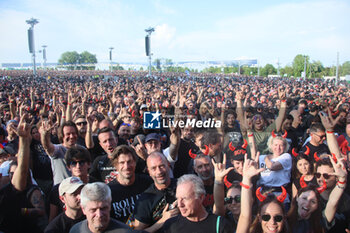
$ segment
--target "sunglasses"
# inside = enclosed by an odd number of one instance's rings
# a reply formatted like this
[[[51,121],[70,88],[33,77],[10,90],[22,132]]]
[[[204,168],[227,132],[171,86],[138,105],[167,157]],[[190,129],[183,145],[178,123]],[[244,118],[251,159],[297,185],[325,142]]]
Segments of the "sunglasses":
[[[277,215],[273,216],[274,221],[277,222],[281,222],[283,220],[283,216],[281,215]],[[271,219],[271,215],[267,214],[263,215],[261,217],[263,221],[269,221]]]
[[[131,127],[131,124],[123,123],[122,122],[121,126],[127,126]]]
[[[80,167],[81,166],[82,166],[87,162],[84,160],[80,160],[82,161],[72,161],[70,162],[70,166],[71,166],[75,167],[78,163]]]
[[[83,125],[85,125],[83,126],[87,125],[87,122],[79,122],[75,124],[79,126]]]
[[[325,138],[326,138],[326,135],[319,135],[315,133],[313,134],[317,135],[320,139]]]
[[[241,195],[237,195],[233,197],[225,197],[224,200],[224,204],[232,204],[234,200],[236,204],[237,203],[240,203],[241,201]]]
[[[315,173],[316,178],[320,178],[322,175],[325,179],[329,179],[332,175],[329,175],[328,173]]]

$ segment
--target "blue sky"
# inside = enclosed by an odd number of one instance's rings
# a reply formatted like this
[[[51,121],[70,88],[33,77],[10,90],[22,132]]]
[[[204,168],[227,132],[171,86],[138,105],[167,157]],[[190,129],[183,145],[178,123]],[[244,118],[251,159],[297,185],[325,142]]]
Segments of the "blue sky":
[[[151,40],[152,52],[155,58],[168,58],[174,61],[202,61],[213,60],[218,61],[248,58],[257,59],[261,65],[271,63],[276,67],[278,58],[282,67],[291,63],[296,54],[308,54],[312,60],[320,60],[325,66],[336,65],[336,53],[340,52],[340,63],[350,60],[350,0],[328,0],[320,1],[298,0],[294,1],[272,0],[248,1],[164,0],[68,0],[0,0],[0,63],[17,62],[31,62],[31,56],[28,51],[27,30],[29,25],[24,22],[32,16],[40,21],[35,27],[35,40],[36,50],[40,50],[42,45],[47,45],[47,62],[57,62],[61,54],[66,51],[74,51],[81,52],[86,50],[96,55],[99,62],[109,62],[109,47],[113,47],[113,62],[147,62],[144,46],[145,29],[151,26],[156,28]],[[42,62],[42,55],[38,54],[38,62]]]

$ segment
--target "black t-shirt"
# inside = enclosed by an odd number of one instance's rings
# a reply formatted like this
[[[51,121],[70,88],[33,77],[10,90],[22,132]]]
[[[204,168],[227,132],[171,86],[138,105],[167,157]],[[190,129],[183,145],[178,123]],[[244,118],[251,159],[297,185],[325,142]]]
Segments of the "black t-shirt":
[[[36,179],[49,180],[53,180],[53,175],[51,165],[51,161],[40,142],[33,140],[31,144],[30,148],[32,163],[32,167],[33,177]]]
[[[16,191],[12,185],[11,183],[2,188],[0,191],[0,231],[7,232],[21,232],[22,228],[21,227],[21,217],[20,192]]]
[[[300,177],[299,179],[295,178],[293,178],[293,183],[297,189],[298,190],[302,189],[301,188],[300,183]],[[312,184],[318,186],[317,180],[315,176],[314,176],[312,180],[308,181],[305,180],[305,182],[307,185]]]
[[[205,185],[204,187],[206,191],[206,193],[205,198],[203,202],[203,206],[208,210],[206,211],[211,211],[213,207],[214,201],[214,197],[213,193],[214,185]]]
[[[180,215],[170,219],[165,222],[161,232],[168,233],[188,232],[195,233],[204,233],[202,232],[209,233],[227,233],[234,232],[232,225],[225,218],[212,214],[208,214],[207,218],[201,221],[197,222],[193,222],[184,217]]]
[[[126,223],[129,217],[133,220],[131,215],[134,211],[136,201],[138,200],[140,196],[153,182],[153,181],[149,176],[141,174],[135,174],[135,181],[132,185],[128,186],[124,186],[120,184],[117,180],[114,180],[108,184],[111,190],[112,194],[111,217],[112,217],[122,222]]]
[[[0,230],[7,233],[27,232],[29,228],[31,232],[42,232],[37,223],[38,222],[36,217],[24,216],[20,213],[22,208],[34,208],[30,202],[30,198],[35,189],[39,189],[38,186],[33,185],[29,185],[24,191],[17,191],[11,183],[9,183],[0,190]]]
[[[317,146],[314,146],[309,142],[300,150],[304,152],[307,150],[306,147],[307,146],[308,146],[310,150],[309,157],[312,162],[315,162],[314,155],[315,152],[317,152],[317,156],[321,156],[319,155],[326,153],[326,154],[330,154],[330,151],[327,145],[323,144],[323,143],[316,147]]]
[[[158,190],[153,183],[144,193],[142,193],[135,206],[134,217],[139,221],[145,224],[152,225],[158,220],[162,217],[162,213],[167,203],[172,204],[176,199],[176,184],[177,180],[172,178],[170,186],[163,190]]]
[[[111,172],[115,172],[116,170],[114,166],[112,164],[110,160],[107,155],[103,155],[105,156],[100,156],[96,158],[92,165],[92,167],[89,173],[90,175],[90,177],[89,178],[94,182],[98,182],[96,181],[102,182],[109,183],[109,181],[113,179],[111,176]]]
[[[92,138],[94,143],[94,147],[90,149],[89,148],[89,153],[90,151],[92,161],[94,161],[97,157],[101,156],[106,155],[106,153],[100,145],[99,142],[98,137],[97,135],[93,135]]]
[[[192,149],[192,151],[196,150],[197,152],[198,148],[192,141],[189,141],[181,139],[180,142],[178,154],[178,158],[174,165],[174,169],[173,170],[175,179],[176,178],[178,178],[185,174],[193,173],[192,171],[191,173],[192,167],[193,166],[190,166],[192,159],[189,155],[189,150]]]
[[[83,214],[80,218],[76,219],[73,219],[69,218],[64,212],[54,218],[45,229],[44,233],[69,233],[70,230],[73,225],[87,218]]]

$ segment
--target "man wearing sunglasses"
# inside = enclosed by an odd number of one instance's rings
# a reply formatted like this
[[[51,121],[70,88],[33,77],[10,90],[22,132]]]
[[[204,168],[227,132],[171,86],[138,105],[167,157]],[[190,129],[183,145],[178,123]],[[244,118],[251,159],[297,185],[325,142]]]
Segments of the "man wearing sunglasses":
[[[86,135],[87,131],[87,121],[85,116],[84,115],[80,115],[75,121],[75,123],[77,127],[78,131],[78,135],[77,144],[82,146],[86,147],[85,140]]]
[[[334,174],[335,171],[331,162],[328,158],[320,159],[316,164],[316,171],[315,176],[317,180],[318,185],[321,186],[323,185],[323,182],[325,182],[327,186],[326,190],[320,194],[321,200],[322,210],[326,207],[327,202],[330,201],[330,196],[332,191],[337,184],[340,188],[339,183],[340,185],[344,182],[338,181],[339,180]],[[350,197],[345,191],[339,201],[338,207],[336,211],[336,224],[329,232],[344,232],[345,227],[346,227],[350,220]]]
[[[90,166],[91,162],[91,158],[90,154],[88,150],[79,146],[75,146],[68,149],[65,155],[65,161],[67,165],[68,170],[72,173],[72,177],[77,177],[85,184],[89,182],[89,173],[88,173]],[[60,199],[58,193],[59,183],[52,188],[49,196],[50,208],[50,212],[49,221],[59,214],[63,208],[63,204]]]
[[[314,123],[310,128],[310,141],[305,144],[302,148],[301,151],[306,152],[308,147],[310,150],[309,157],[314,163],[314,153],[317,152],[317,156],[324,153],[329,154],[330,154],[329,148],[328,147],[324,142],[326,139],[326,134],[324,126],[320,123]]]

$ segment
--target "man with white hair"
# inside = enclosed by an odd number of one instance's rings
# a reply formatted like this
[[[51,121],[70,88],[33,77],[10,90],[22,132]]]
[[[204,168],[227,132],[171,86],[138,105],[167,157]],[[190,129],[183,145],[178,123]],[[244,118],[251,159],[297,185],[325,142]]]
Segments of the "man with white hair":
[[[205,191],[203,182],[198,176],[190,174],[192,175],[184,175],[178,179],[176,193],[177,202],[181,215],[179,215],[166,221],[164,224],[162,232],[170,233],[185,232],[219,232],[224,233],[229,232],[233,232],[233,229],[227,221],[219,216],[209,213],[206,211],[202,203],[205,197],[206,192]]]
[[[136,232],[125,224],[119,221],[110,218],[111,200],[111,191],[109,187],[105,183],[99,182],[94,183],[86,184],[82,190],[80,196],[81,200],[81,204],[82,210],[87,219],[74,225],[70,231],[70,233],[103,233],[123,233]]]

